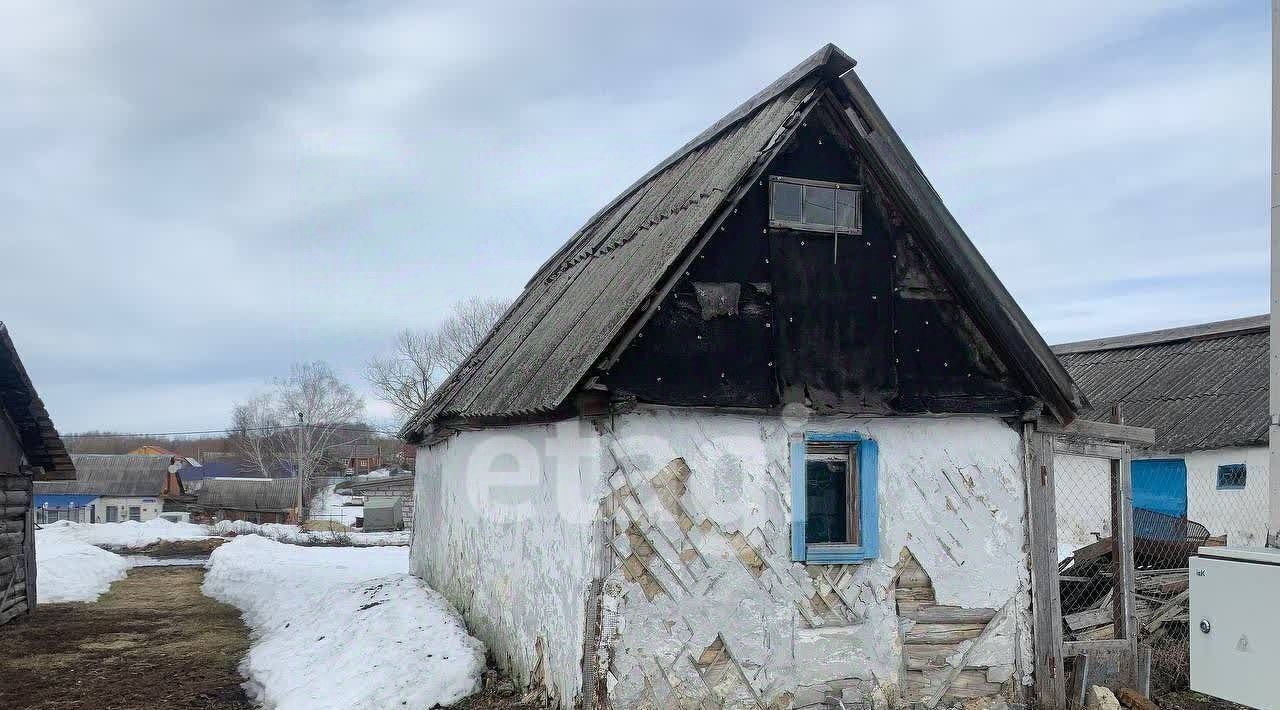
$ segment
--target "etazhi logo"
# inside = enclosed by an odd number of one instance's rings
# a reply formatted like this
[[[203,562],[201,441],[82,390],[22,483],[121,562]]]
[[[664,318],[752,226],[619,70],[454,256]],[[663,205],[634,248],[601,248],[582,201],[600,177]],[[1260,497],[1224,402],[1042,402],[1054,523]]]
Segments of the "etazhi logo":
[[[1250,646],[1249,641],[1246,635],[1242,634],[1236,645],[1236,651],[1247,652],[1251,650]]]

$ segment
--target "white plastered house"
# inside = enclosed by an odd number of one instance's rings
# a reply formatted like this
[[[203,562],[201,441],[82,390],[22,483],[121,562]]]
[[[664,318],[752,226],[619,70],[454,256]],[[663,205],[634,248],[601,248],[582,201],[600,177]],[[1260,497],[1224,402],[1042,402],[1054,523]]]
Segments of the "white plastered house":
[[[1072,380],[940,200],[839,49],[829,44],[689,142],[603,208],[534,274],[510,310],[402,432],[418,449],[412,569],[459,607],[469,626],[521,685],[542,689],[561,707],[834,707],[834,701],[941,704],[1024,692],[1031,675],[1024,423],[1045,415],[1067,423],[1084,404]]]

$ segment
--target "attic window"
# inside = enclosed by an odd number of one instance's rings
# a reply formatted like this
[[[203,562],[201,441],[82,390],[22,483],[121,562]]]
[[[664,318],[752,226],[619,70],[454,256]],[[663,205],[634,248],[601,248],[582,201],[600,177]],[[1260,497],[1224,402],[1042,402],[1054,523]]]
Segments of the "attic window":
[[[1247,475],[1246,464],[1241,463],[1239,464],[1231,464],[1219,465],[1217,471],[1217,489],[1224,490],[1237,490],[1246,488]]]
[[[770,226],[776,228],[845,234],[862,234],[861,198],[862,186],[795,178],[772,176],[770,180]]]
[[[878,450],[876,442],[857,433],[810,433],[796,436],[791,445],[792,473],[792,529],[793,559],[814,564],[848,564],[876,558],[878,554],[877,476]]]

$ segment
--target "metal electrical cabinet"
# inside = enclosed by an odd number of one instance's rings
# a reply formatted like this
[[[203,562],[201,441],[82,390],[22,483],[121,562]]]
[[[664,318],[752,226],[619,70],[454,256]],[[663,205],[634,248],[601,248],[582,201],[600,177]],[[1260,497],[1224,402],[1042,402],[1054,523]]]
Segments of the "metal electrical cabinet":
[[[1191,688],[1196,691],[1263,710],[1280,710],[1280,553],[1278,549],[1203,547],[1189,560],[1190,582]]]

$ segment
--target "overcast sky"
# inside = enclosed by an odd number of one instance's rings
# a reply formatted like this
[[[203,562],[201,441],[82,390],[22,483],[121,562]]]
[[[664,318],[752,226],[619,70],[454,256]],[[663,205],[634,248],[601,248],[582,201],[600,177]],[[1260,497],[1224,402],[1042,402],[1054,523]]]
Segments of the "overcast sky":
[[[842,46],[959,221],[1049,341],[1054,342],[1260,313],[1267,309],[1269,130],[1269,2],[1224,2],[908,2],[759,3],[511,4],[482,8],[387,2],[166,2],[11,0],[0,4],[0,312],[59,428],[156,432],[227,426],[231,405],[299,359],[325,359],[356,384],[364,362],[401,328],[430,325],[465,295],[514,296],[534,269],[592,213],[669,152],[828,41]]]

